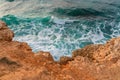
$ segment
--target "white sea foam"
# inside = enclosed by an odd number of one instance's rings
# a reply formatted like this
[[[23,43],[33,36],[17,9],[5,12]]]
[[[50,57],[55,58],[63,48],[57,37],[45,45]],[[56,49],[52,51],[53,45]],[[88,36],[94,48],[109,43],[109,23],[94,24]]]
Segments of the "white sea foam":
[[[27,42],[30,45],[34,52],[41,51],[49,51],[53,55],[55,60],[57,60],[61,57],[59,56],[70,56],[73,50],[80,48],[88,44],[104,43],[106,38],[103,34],[104,34],[101,30],[99,24],[100,23],[92,24],[97,27],[88,26],[90,25],[83,23],[80,21],[77,23],[75,25],[73,20],[65,19],[59,19],[61,20],[54,18],[53,19],[54,22],[51,21],[51,23],[54,23],[51,26],[45,25],[40,22],[35,23],[31,22],[26,22],[22,23],[19,25],[17,27],[17,25],[12,29],[14,30],[16,35],[14,39],[15,40],[23,42]],[[32,26],[27,29],[26,26]],[[64,23],[64,24],[60,22],[61,21],[65,22]],[[67,21],[71,23],[66,23]],[[55,22],[55,20],[56,20],[58,21]],[[76,26],[78,25],[79,27]],[[87,32],[85,31],[88,30]],[[12,24],[11,26],[13,26]]]
[[[58,60],[60,57],[65,55],[70,56],[73,50],[84,47],[85,46],[89,44],[99,44],[104,43],[109,39],[114,37],[118,37],[120,34],[120,24],[119,19],[115,22],[116,18],[119,18],[119,8],[115,5],[113,4],[118,4],[119,1],[120,3],[120,0],[100,0],[102,1],[96,0],[16,0],[12,2],[9,2],[5,0],[0,0],[0,16],[11,14],[20,16],[21,17],[10,16],[10,15],[3,17],[3,21],[4,20],[9,23],[9,27],[14,31],[15,35],[14,41],[15,40],[23,42],[27,42],[30,45],[34,52],[41,51],[50,51],[53,56],[55,60]],[[108,19],[100,19],[98,18],[102,15],[97,15],[98,19],[92,16],[85,16],[87,18],[82,18],[83,16],[77,16],[77,20],[76,17],[68,17],[70,16],[65,17],[61,17],[61,15],[63,14],[59,15],[50,14],[50,12],[56,8],[65,8],[67,7],[72,8],[70,7],[80,8],[85,9],[83,8],[94,9],[92,12],[93,12],[97,9],[98,12],[102,10],[105,9],[115,10],[117,15],[113,18],[110,17],[112,16],[108,13],[109,14],[107,18],[106,15],[101,16],[106,18]],[[52,17],[39,18],[45,16],[49,16],[52,15]]]

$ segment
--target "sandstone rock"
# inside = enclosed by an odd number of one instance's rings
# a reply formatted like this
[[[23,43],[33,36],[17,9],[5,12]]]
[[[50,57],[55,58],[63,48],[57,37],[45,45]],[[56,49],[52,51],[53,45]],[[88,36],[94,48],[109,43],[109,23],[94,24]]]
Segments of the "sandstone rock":
[[[17,64],[19,63],[17,62],[12,61],[5,57],[4,57],[0,59],[0,77],[6,75],[4,74],[8,74],[10,72],[14,71],[22,65]]]
[[[0,21],[0,41],[12,41],[13,36],[14,38],[14,33],[10,30],[4,22]]]
[[[101,46],[103,46],[101,44],[97,45],[96,45],[92,44],[94,45],[90,45],[83,47],[85,48],[79,49],[78,49],[72,52],[72,57],[80,56],[87,57],[92,60],[94,60],[93,53],[96,52],[97,49]]]
[[[98,61],[110,60],[114,58],[120,57],[120,38],[114,38],[110,40],[105,44],[99,47],[93,54],[94,59],[96,59]]]
[[[62,64],[67,64],[68,62],[73,60],[73,58],[65,56],[61,56],[63,57],[60,57],[60,59],[59,63]]]
[[[40,51],[35,54],[37,56],[35,57],[40,57],[41,58],[42,56],[42,61],[54,61],[52,55],[48,52]]]

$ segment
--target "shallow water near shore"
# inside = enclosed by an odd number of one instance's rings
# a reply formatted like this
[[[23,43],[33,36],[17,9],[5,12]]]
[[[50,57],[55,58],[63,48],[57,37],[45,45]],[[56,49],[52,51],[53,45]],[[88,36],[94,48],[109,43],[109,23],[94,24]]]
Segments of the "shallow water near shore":
[[[1,17],[0,19],[6,22],[9,27],[14,31],[15,35],[14,41],[15,40],[23,42],[27,42],[30,45],[34,52],[41,51],[50,51],[53,56],[55,60],[57,60],[62,56],[71,56],[72,51],[76,49],[81,48],[87,45],[92,44],[102,44],[106,42],[106,40],[111,39],[111,38],[120,36],[120,5],[119,5],[117,0],[113,1],[99,1],[95,0],[87,1],[77,0],[73,1],[69,0],[65,0],[55,1],[57,0],[47,1],[48,0],[43,1],[41,0],[41,2],[37,0],[36,1],[30,0],[26,1],[22,0],[21,1],[15,0],[2,0],[0,2],[2,9],[0,7],[1,12],[0,13]],[[35,6],[28,9],[28,7],[33,5]],[[25,6],[25,3],[31,3],[29,6],[29,4]],[[62,3],[61,4],[63,5],[56,5],[58,4]],[[81,4],[87,4],[85,5],[79,5]],[[11,6],[10,5],[10,4],[15,4]],[[20,11],[20,7],[22,7],[21,9]],[[34,4],[39,3],[36,5]],[[100,5],[103,4],[103,6]],[[30,2],[35,2],[33,3]],[[56,4],[54,3],[57,2]],[[98,5],[97,7],[95,6]]]

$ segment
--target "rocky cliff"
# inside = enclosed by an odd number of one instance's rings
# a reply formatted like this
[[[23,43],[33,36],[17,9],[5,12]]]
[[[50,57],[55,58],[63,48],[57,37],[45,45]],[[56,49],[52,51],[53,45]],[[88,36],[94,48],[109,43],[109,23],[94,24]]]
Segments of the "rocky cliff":
[[[41,51],[37,53],[33,53],[31,49],[27,44],[27,43],[15,41],[12,40],[13,36],[14,38],[14,33],[10,30],[4,22],[0,21],[0,80],[120,80],[120,38],[115,38],[110,40],[105,44],[93,45],[89,45],[81,49],[78,49],[74,51],[73,50],[72,57],[66,57],[64,56],[60,58],[60,61],[56,62],[53,59],[49,52],[45,52]]]

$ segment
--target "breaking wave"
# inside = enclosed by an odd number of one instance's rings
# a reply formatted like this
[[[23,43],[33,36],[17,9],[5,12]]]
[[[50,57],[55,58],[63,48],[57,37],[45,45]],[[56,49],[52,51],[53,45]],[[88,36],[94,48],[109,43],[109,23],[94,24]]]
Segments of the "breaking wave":
[[[41,51],[39,50],[47,51],[51,52],[55,60],[58,60],[60,56],[71,56],[71,52],[76,49],[81,48],[89,44],[101,44],[106,42],[106,40],[111,39],[111,38],[120,36],[120,5],[119,5],[117,0],[111,1],[107,1],[88,0],[90,1],[77,0],[71,1],[73,0],[59,0],[61,1],[55,0],[48,1],[46,0],[1,0],[0,3],[0,13],[1,17],[0,19],[6,22],[9,27],[14,31],[15,35],[14,41],[15,40],[23,42],[27,42],[32,48],[34,52]],[[102,6],[100,5],[103,4]]]

